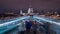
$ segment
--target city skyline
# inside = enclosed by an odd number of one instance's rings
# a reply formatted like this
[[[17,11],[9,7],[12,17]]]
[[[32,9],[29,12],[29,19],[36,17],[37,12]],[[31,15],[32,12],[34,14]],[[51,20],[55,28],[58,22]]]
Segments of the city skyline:
[[[56,10],[60,9],[60,0],[0,0],[0,11],[1,11],[0,14],[2,12],[3,13],[5,9],[10,10],[17,10],[13,12],[19,12],[19,9],[28,9],[30,6],[31,4],[31,7],[35,9],[46,10]],[[3,10],[1,10],[1,9],[2,9]]]

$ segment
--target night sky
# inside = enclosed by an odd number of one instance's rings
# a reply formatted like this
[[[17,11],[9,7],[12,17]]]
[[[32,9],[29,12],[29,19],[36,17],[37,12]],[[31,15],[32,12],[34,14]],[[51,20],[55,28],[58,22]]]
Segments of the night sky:
[[[29,8],[31,4],[31,7],[41,9],[45,9],[49,10],[50,9],[55,10],[56,9],[60,9],[60,0],[0,0],[0,12],[2,8],[5,9],[16,9],[16,10],[24,8]]]

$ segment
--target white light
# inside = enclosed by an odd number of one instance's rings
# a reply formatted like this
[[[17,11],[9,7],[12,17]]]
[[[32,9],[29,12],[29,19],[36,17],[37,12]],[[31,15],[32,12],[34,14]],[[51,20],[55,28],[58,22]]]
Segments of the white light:
[[[50,13],[49,11],[48,13]]]
[[[54,13],[57,14],[57,12]]]
[[[59,14],[56,15],[59,16]]]

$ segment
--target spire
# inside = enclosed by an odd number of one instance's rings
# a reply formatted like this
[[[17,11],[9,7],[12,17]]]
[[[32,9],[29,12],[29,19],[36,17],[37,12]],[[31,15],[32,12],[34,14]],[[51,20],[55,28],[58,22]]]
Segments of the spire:
[[[20,10],[20,14],[23,14],[22,10]]]

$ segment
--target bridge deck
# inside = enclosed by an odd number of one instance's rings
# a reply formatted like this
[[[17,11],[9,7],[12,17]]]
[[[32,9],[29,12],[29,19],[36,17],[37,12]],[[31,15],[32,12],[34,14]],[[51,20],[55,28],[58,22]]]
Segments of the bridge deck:
[[[20,34],[20,31],[16,28],[13,29],[3,34]],[[45,34],[41,31],[36,31],[36,34]],[[34,34],[33,33],[33,31],[31,29],[30,32],[28,34]],[[25,30],[24,34],[27,34],[26,31]]]

